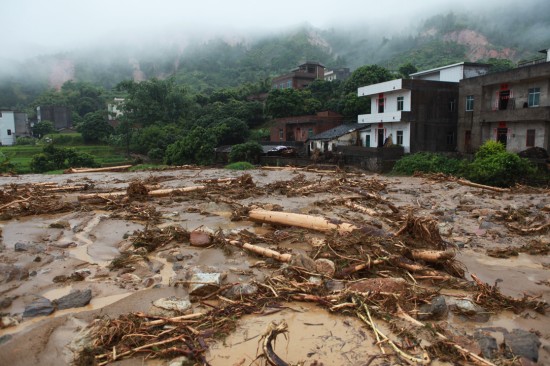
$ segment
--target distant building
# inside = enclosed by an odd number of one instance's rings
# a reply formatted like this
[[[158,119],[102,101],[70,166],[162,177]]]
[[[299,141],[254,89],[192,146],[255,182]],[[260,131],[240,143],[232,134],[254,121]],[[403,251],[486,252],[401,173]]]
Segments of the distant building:
[[[329,111],[322,112],[319,112],[315,115],[298,116],[275,119],[275,125],[271,128],[270,141],[274,142],[295,141],[304,142],[315,135],[328,130],[342,124],[343,122],[343,116],[335,112]]]
[[[321,64],[315,61],[307,61],[291,71],[291,72],[277,77],[272,80],[272,89],[303,89],[317,79],[324,80],[325,67]]]
[[[0,110],[0,145],[14,145],[16,140],[15,133],[15,112],[6,110]]]
[[[422,151],[454,151],[456,147],[456,141],[458,114],[458,81],[465,78],[481,75],[489,71],[489,65],[465,62],[411,74],[411,79],[398,79],[358,88],[358,97],[366,96],[371,98],[371,110],[369,114],[358,115],[358,123],[369,124],[368,128],[361,133],[363,147],[382,147],[387,143],[401,145],[406,153]]]
[[[460,99],[458,105],[458,151],[465,153],[473,153],[487,140],[499,141],[505,145],[507,150],[511,152],[519,152],[531,147],[540,147],[550,151],[550,51],[542,50],[546,57],[524,63],[517,68],[467,79],[461,80],[459,86]]]
[[[337,69],[331,70],[326,70],[324,74],[324,80],[327,81],[341,80],[341,81],[345,80],[351,76],[351,73],[349,68],[341,68]]]
[[[113,127],[117,127],[119,118],[123,114],[122,110],[122,106],[124,102],[124,98],[115,97],[112,102],[107,104],[108,114],[108,118],[109,124]]]
[[[359,131],[367,127],[365,124],[355,123],[343,124],[313,136],[307,140],[308,144],[308,150],[312,151],[316,149],[320,150],[321,152],[334,151],[340,146],[354,146],[361,145]]]
[[[37,122],[48,121],[52,122],[56,130],[60,130],[72,128],[72,117],[71,112],[69,108],[64,106],[49,105],[47,106],[37,106]]]

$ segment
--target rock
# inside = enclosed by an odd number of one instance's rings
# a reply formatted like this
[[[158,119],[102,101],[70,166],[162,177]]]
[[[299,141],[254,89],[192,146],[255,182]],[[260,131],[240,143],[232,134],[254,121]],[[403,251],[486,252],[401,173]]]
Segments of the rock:
[[[221,285],[222,273],[201,273],[194,273],[188,283],[189,285],[189,294],[197,296],[204,296],[209,294],[219,289]]]
[[[481,322],[485,322],[489,320],[489,313],[482,307],[474,303],[470,300],[466,299],[460,299],[455,302],[453,307],[458,313],[467,316],[469,320]]]
[[[515,356],[521,356],[531,361],[538,362],[538,348],[540,347],[541,343],[539,339],[535,334],[519,329],[514,329],[513,331],[504,335],[504,341],[506,357],[511,358]]]
[[[320,274],[329,277],[333,277],[335,273],[336,270],[334,262],[328,259],[320,258],[322,259],[319,259],[315,260],[316,271]]]
[[[75,242],[71,241],[63,241],[59,242],[52,243],[49,245],[59,248],[64,249],[76,247],[77,245]]]
[[[9,316],[4,316],[0,318],[0,329],[6,328],[18,325],[19,323],[19,322],[15,317]]]
[[[305,255],[301,254],[297,254],[292,256],[291,263],[292,266],[301,267],[311,272],[316,271],[316,264],[314,260]]]
[[[310,276],[308,279],[308,283],[312,284],[316,286],[319,286],[323,284],[323,281],[321,277],[315,276]]]
[[[0,309],[3,309],[8,307],[11,306],[13,299],[10,297],[5,297],[1,299],[0,300]]]
[[[340,281],[329,280],[325,282],[325,288],[330,292],[338,292],[344,290],[345,286],[343,282],[341,281]]]
[[[447,305],[444,296],[438,296],[433,298],[430,304],[423,305],[419,308],[418,317],[419,320],[440,319],[446,315],[448,311]]]
[[[186,257],[181,253],[179,253],[175,256],[177,261],[181,261]]]
[[[7,342],[12,339],[12,335],[8,334],[5,335],[1,336],[0,337],[0,345]]]
[[[205,247],[210,245],[211,243],[211,237],[209,233],[199,230],[195,230],[190,233],[190,243],[192,246],[201,247]]]
[[[134,274],[130,273],[124,273],[119,277],[122,281],[127,282],[139,283],[143,280],[140,277]]]
[[[354,291],[363,293],[372,292],[379,292],[400,293],[406,289],[407,283],[403,278],[371,278],[365,279],[352,283],[346,288],[350,291]]]
[[[173,270],[176,271],[183,269],[183,265],[180,263],[174,263],[172,267]]]
[[[498,347],[497,342],[495,338],[482,332],[477,331],[474,335],[474,339],[476,339],[481,350],[483,357],[487,359],[493,359],[497,355],[498,351]]]
[[[182,313],[190,309],[191,307],[191,302],[187,299],[178,298],[174,296],[170,296],[172,297],[156,299],[152,304],[157,307],[165,310],[176,311]]]
[[[51,228],[68,229],[70,228],[70,225],[68,221],[60,220],[59,221],[52,223],[48,226]]]
[[[468,193],[466,194],[460,198],[460,204],[465,205],[471,205],[476,204],[476,198],[472,194]]]
[[[37,316],[48,315],[54,312],[55,308],[49,299],[43,297],[39,297],[26,307],[23,314],[24,318],[36,317]]]
[[[92,297],[91,289],[87,289],[83,291],[79,290],[73,291],[67,295],[53,301],[54,304],[58,310],[73,308],[82,307],[87,305],[90,301]]]
[[[480,229],[486,230],[491,229],[495,227],[495,226],[496,225],[491,222],[484,220],[480,222],[479,228]]]
[[[229,289],[224,292],[223,295],[224,296],[230,299],[239,299],[243,296],[252,295],[258,292],[258,288],[256,285],[250,284],[236,284]]]
[[[167,366],[179,366],[186,365],[190,363],[190,361],[187,357],[183,356],[181,356],[169,361],[168,360]]]
[[[65,275],[60,275],[56,276],[51,280],[55,283],[62,283],[68,281],[69,279],[70,278]]]
[[[36,256],[33,261],[36,262],[41,262],[42,260],[43,259],[39,256]]]
[[[83,279],[91,275],[92,273],[92,271],[88,268],[84,268],[82,269],[74,270],[73,275],[83,278]]]
[[[17,242],[14,247],[14,249],[17,253],[18,252],[28,251],[29,247],[28,248],[28,244],[19,242]]]
[[[453,229],[453,225],[448,223],[439,223],[438,225],[438,229],[441,236],[449,237],[452,235]]]
[[[6,264],[0,264],[0,283],[4,283],[16,280],[17,281],[26,280],[29,276],[29,271],[21,266],[20,265]]]
[[[142,283],[142,284],[145,288],[153,286],[155,284],[155,280],[151,277],[147,277],[149,278],[144,279]]]

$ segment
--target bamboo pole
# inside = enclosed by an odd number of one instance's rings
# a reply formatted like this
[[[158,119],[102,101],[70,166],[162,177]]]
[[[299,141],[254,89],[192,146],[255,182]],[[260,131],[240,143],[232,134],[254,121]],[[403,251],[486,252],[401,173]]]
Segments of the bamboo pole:
[[[457,182],[458,183],[462,185],[470,186],[476,188],[484,189],[502,193],[509,192],[510,192],[510,189],[506,188],[501,188],[490,186],[475,183],[462,179],[458,179]]]
[[[360,228],[350,223],[334,223],[322,217],[300,214],[257,209],[249,211],[249,218],[254,221],[294,226],[325,232],[326,231],[336,230],[340,233],[346,233]]]
[[[97,168],[70,168],[64,171],[64,174],[79,173],[103,172],[110,172],[125,171],[129,169],[133,165],[124,165],[120,166],[109,167]]]
[[[238,247],[245,249],[262,256],[275,259],[278,261],[286,263],[290,262],[292,258],[292,255],[287,253],[283,254],[276,251],[247,243],[243,243],[239,241],[235,240],[226,240],[226,243]]]
[[[194,191],[206,189],[206,186],[190,186],[190,187],[163,189],[153,190],[148,192],[148,196],[153,197],[164,197],[169,196],[173,194],[179,194]],[[78,197],[78,201],[85,201],[97,199],[112,199],[124,196],[128,193],[125,191],[117,191],[119,192],[101,193],[96,193],[80,195]]]
[[[451,250],[442,251],[432,250],[412,250],[411,253],[412,257],[416,260],[422,260],[426,262],[435,263],[439,263],[451,259],[455,257],[455,252]]]

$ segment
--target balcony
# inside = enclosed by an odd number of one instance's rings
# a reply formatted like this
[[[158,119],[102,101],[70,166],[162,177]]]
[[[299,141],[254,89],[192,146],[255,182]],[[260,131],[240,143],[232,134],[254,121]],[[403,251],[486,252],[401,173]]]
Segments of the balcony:
[[[376,113],[372,114],[368,114],[358,115],[358,123],[380,123],[411,122],[411,112],[403,111],[395,111],[397,112]]]
[[[528,121],[550,121],[550,107],[533,107],[531,108],[510,109],[504,110],[482,111],[480,115],[480,119],[485,122],[505,122]]]

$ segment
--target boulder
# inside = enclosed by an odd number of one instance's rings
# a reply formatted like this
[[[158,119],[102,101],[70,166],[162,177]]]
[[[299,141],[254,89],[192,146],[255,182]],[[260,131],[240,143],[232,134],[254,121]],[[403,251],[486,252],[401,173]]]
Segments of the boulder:
[[[319,259],[315,260],[315,264],[317,273],[329,277],[333,277],[335,273],[336,269],[334,262],[328,259],[320,258],[322,259]]]
[[[25,318],[47,315],[54,313],[55,309],[52,303],[49,299],[43,297],[39,297],[26,307],[24,311],[23,316]]]
[[[534,362],[538,362],[538,350],[541,344],[541,343],[537,335],[521,329],[514,329],[513,331],[504,335],[504,339],[505,353],[507,357],[512,358],[516,356],[520,356]]]
[[[23,267],[19,265],[7,264],[0,264],[0,283],[4,283],[16,280],[17,281],[26,280],[29,276],[29,271]]]
[[[210,234],[204,231],[199,230],[195,230],[190,233],[190,243],[192,246],[201,247],[206,247],[210,245],[211,243],[211,238]]]
[[[87,305],[91,301],[92,295],[91,289],[87,289],[85,290],[79,290],[73,291],[67,295],[53,301],[54,304],[58,310],[73,308],[82,307]]]
[[[230,299],[239,299],[243,296],[252,295],[258,292],[258,288],[256,285],[250,284],[246,284],[242,283],[244,284],[237,284],[233,286],[229,289],[224,292],[223,295],[224,296]]]
[[[498,347],[497,342],[495,338],[487,334],[478,331],[474,335],[474,339],[476,339],[480,348],[482,354],[484,358],[489,359],[494,359],[498,352]]]
[[[221,285],[222,277],[222,273],[205,273],[199,272],[193,274],[188,282],[189,286],[189,294],[197,296],[205,296],[219,289]]]
[[[433,298],[430,304],[423,305],[419,308],[418,317],[419,320],[440,319],[444,317],[448,313],[448,308],[444,296],[438,296]]]

